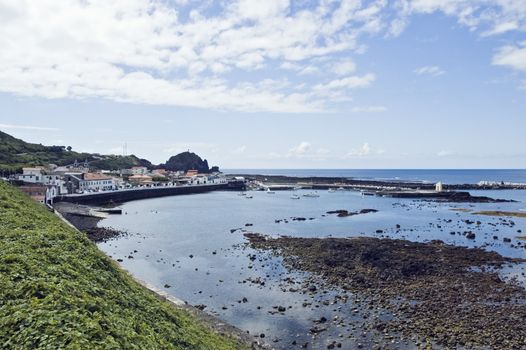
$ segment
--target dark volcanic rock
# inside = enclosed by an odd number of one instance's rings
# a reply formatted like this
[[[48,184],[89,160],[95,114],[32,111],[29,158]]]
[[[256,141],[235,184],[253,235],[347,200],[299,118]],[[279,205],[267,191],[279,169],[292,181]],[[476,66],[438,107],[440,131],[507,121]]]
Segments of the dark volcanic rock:
[[[337,214],[338,217],[345,217],[363,214],[379,212],[375,209],[363,209],[359,211],[354,211],[356,212],[349,211],[342,209],[338,210],[336,210],[325,212],[328,214]]]
[[[400,333],[407,337],[420,336],[433,341],[447,348],[493,348],[522,349],[526,338],[526,329],[521,325],[526,316],[526,291],[520,285],[503,281],[496,270],[506,264],[525,260],[506,258],[494,252],[447,245],[440,241],[421,243],[402,240],[359,237],[350,239],[336,238],[307,238],[289,237],[271,238],[253,234],[246,236],[254,249],[266,249],[283,256],[285,265],[292,270],[306,271],[315,275],[329,287],[338,286],[387,309],[397,316],[391,320],[371,320],[370,328],[381,329],[385,333]],[[309,329],[313,335],[322,332],[326,329],[318,325]],[[304,289],[315,291],[310,280]]]
[[[171,157],[165,164],[160,164],[159,167],[172,171],[179,171],[198,170],[199,173],[206,173],[210,172],[210,168],[206,159],[204,160],[196,154],[191,152],[184,152]]]
[[[126,235],[128,233],[123,231],[122,231],[111,228],[99,227],[94,227],[86,230],[86,235],[87,233],[88,238],[94,242],[103,242],[109,239],[117,237],[122,235]]]

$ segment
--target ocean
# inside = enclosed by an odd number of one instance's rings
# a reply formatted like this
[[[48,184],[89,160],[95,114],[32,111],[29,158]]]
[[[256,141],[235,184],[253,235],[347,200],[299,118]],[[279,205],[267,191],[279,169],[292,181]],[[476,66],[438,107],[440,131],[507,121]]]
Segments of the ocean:
[[[472,184],[482,181],[522,183],[526,183],[526,169],[418,169],[224,169],[223,172],[230,174],[252,174],[273,175],[305,177],[340,177],[370,180],[387,180],[414,181],[434,183],[439,181],[449,184],[463,184],[468,183]]]

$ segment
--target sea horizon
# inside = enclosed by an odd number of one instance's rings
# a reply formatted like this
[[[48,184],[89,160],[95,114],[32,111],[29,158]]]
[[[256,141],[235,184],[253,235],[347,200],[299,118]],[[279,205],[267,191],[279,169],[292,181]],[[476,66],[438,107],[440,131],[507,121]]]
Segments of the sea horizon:
[[[453,184],[468,183],[474,184],[482,181],[495,182],[526,183],[526,169],[223,169],[223,173],[232,174],[280,176],[301,177],[340,177],[369,180],[396,180],[426,182],[441,182]]]

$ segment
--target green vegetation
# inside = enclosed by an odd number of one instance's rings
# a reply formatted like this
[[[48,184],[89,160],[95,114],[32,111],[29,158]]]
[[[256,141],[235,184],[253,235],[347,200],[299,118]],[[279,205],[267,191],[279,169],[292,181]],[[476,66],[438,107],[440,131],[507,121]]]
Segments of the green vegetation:
[[[127,156],[109,155],[105,155],[103,156],[97,155],[98,159],[89,162],[90,168],[106,170],[118,170],[123,169],[130,168],[134,166],[144,166],[151,169],[154,166],[147,160],[138,158],[134,155]]]
[[[165,164],[161,164],[160,167],[164,168],[171,171],[180,171],[197,170],[201,173],[208,173],[210,170],[208,163],[206,159],[204,160],[196,154],[191,152],[183,152],[179,154],[171,157]]]
[[[513,217],[526,218],[526,212],[516,212],[498,211],[481,211],[473,213],[476,215],[496,216]]]
[[[133,155],[128,156],[105,155],[85,153],[79,153],[71,150],[71,147],[59,146],[46,146],[39,144],[31,144],[0,131],[0,170],[3,171],[15,172],[25,166],[44,166],[48,164],[65,165],[72,164],[76,160],[80,162],[88,159],[91,168],[98,169],[114,170],[142,165],[151,168],[152,164],[148,161],[137,157]]]
[[[140,285],[122,270],[81,233],[71,228],[44,207],[34,202],[15,188],[1,181],[0,182],[0,348],[5,349],[239,349],[239,344],[215,333],[200,323],[186,311],[159,299],[156,295]]]

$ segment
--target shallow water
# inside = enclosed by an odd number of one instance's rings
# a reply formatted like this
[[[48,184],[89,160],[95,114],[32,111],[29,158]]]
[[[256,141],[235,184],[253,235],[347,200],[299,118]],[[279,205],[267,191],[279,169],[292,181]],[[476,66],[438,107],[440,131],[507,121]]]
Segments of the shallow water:
[[[295,339],[298,345],[309,341],[309,348],[325,347],[329,341],[341,342],[344,348],[364,344],[366,348],[374,341],[392,342],[383,335],[362,334],[362,313],[354,314],[349,311],[355,307],[351,297],[347,305],[334,300],[334,295],[341,295],[341,291],[319,291],[312,295],[287,291],[295,283],[284,283],[283,278],[290,277],[299,283],[305,275],[286,271],[278,258],[261,253],[254,262],[249,257],[256,252],[244,246],[245,240],[240,229],[231,234],[231,229],[242,228],[248,231],[274,235],[287,235],[307,237],[350,237],[359,235],[400,238],[416,241],[442,240],[447,243],[471,247],[477,246],[496,251],[506,256],[526,258],[526,250],[516,236],[526,234],[526,219],[488,217],[450,209],[517,211],[526,208],[526,191],[485,191],[472,194],[518,200],[514,203],[470,204],[440,203],[362,196],[355,191],[319,192],[320,198],[291,199],[291,190],[269,194],[262,192],[251,192],[253,199],[247,199],[235,192],[213,192],[204,194],[168,197],[130,202],[122,205],[124,215],[110,216],[99,224],[127,231],[131,234],[99,245],[100,248],[115,259],[123,259],[121,264],[135,276],[160,288],[167,284],[171,286],[167,291],[193,305],[202,304],[207,306],[205,310],[236,326],[255,335],[265,334],[265,340],[277,348],[289,348]],[[323,316],[330,320],[337,316],[345,322],[328,322],[331,326],[314,339],[307,335],[315,320]],[[335,209],[358,210],[365,208],[377,209],[378,213],[373,213],[342,218],[324,213]],[[523,279],[523,266],[506,268],[506,275]],[[461,233],[468,230],[476,234],[475,240],[469,240]],[[412,348],[411,343],[395,343],[392,348]],[[287,311],[276,314],[273,306],[285,306]],[[313,220],[291,221],[290,217],[304,217]],[[249,282],[258,278],[265,281],[265,285]],[[503,237],[512,238],[512,244],[502,242]],[[288,223],[275,223],[280,219],[288,219]],[[296,191],[300,196],[311,191]],[[305,308],[302,303],[315,301]]]

